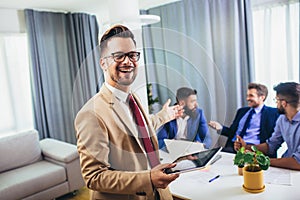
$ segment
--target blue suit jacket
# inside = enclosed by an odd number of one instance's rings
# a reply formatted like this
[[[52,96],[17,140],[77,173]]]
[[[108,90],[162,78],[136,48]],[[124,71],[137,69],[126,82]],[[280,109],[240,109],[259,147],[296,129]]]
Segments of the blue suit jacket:
[[[209,148],[211,144],[211,138],[208,132],[208,127],[206,119],[202,110],[198,108],[196,112],[198,112],[197,116],[196,118],[192,118],[190,117],[187,122],[187,140],[193,141],[197,141],[203,143],[204,143],[206,148]],[[164,147],[165,146],[164,139],[174,139],[177,133],[177,124],[176,119],[173,120],[163,125],[159,130],[157,134],[160,149]]]
[[[274,131],[274,128],[276,124],[277,119],[279,115],[277,108],[275,108],[269,107],[264,105],[261,111],[260,133],[260,143],[263,143],[271,136]],[[223,128],[221,132],[222,135],[226,135],[228,138],[226,147],[227,146],[231,146],[233,145],[232,140],[235,135],[239,125],[239,123],[243,116],[247,113],[250,108],[251,107],[245,107],[238,109],[237,113],[230,127],[223,126]]]

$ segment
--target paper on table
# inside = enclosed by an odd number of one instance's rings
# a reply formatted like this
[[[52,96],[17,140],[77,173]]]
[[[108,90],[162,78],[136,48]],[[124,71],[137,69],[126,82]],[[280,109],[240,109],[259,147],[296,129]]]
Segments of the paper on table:
[[[268,170],[264,171],[264,175],[265,183],[273,184],[284,185],[292,185],[291,181],[290,170],[285,169],[281,169],[273,167],[270,167]]]
[[[185,178],[190,177],[189,180],[189,184],[196,185],[200,183],[203,184],[211,184],[210,180],[211,180],[216,177],[220,177],[221,176],[217,173],[208,169],[202,169],[204,170],[200,170],[189,173],[182,174],[181,176],[185,176]]]
[[[183,156],[201,151],[205,150],[203,143],[194,142],[182,140],[177,140],[165,139],[164,141],[166,145],[167,153],[165,152],[161,152],[161,156],[163,159],[164,160],[163,163],[175,161],[178,157]]]

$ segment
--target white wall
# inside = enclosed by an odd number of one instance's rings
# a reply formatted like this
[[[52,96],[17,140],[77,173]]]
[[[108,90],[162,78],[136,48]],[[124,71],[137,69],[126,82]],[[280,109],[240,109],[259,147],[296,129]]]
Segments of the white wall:
[[[25,20],[24,13],[22,10],[12,9],[8,9],[0,8],[0,33],[24,33],[25,31]]]

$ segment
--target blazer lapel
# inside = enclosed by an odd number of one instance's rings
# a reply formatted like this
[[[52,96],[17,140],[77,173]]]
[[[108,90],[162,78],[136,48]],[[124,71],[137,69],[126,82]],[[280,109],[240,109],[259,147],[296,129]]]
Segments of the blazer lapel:
[[[169,123],[174,123],[173,130],[174,130],[173,133],[174,133],[173,136],[169,137],[171,138],[175,138],[177,136],[178,128],[177,124],[177,120],[175,120],[177,119],[173,120]],[[169,132],[172,133],[172,131]]]
[[[264,125],[266,125],[266,121],[265,110],[265,104],[261,110],[261,114],[260,129],[262,132]]]
[[[129,129],[130,133],[135,139],[137,143],[143,152],[145,152],[144,148],[139,137],[139,132],[138,134],[137,128],[134,127],[135,123],[129,118],[127,113],[125,111],[121,105],[120,101],[114,96],[108,88],[104,85],[101,89],[101,93],[103,94],[103,98],[109,103],[112,110],[118,118],[122,124],[120,124],[120,128],[124,125]],[[149,134],[153,144],[155,150],[158,150],[158,142],[155,133],[149,125],[149,120],[143,108],[142,107],[140,102],[137,97],[133,94],[134,97],[143,115],[145,120],[148,127]]]
[[[195,137],[197,133],[197,131],[199,124],[199,119],[200,115],[198,115],[196,119],[191,118],[191,116],[188,120],[187,125],[187,139],[191,141],[194,141]]]
[[[102,95],[103,93],[103,98],[108,102],[112,110],[116,115],[123,125],[125,125],[130,131],[132,136],[137,136],[138,134],[136,130],[133,126],[134,126],[134,124],[130,118],[129,118],[127,113],[125,111],[121,105],[120,101],[114,96],[108,88],[104,85],[101,89]]]

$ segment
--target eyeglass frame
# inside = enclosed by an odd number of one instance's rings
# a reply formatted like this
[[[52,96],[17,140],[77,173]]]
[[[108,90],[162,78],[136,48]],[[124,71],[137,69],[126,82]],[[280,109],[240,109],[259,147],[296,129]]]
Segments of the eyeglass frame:
[[[274,98],[273,99],[275,103],[276,103],[280,101],[286,101],[288,104],[287,100],[283,99],[281,99],[276,97]]]
[[[138,62],[140,58],[140,54],[142,53],[135,51],[131,51],[126,53],[122,52],[117,52],[111,53],[111,55],[104,57],[102,58],[104,59],[108,59],[106,58],[112,57],[114,61],[119,63],[124,61],[127,56],[131,62]],[[132,58],[128,55],[132,53],[136,53],[137,54],[137,58],[136,60],[132,60]],[[123,59],[121,60],[116,60],[116,54],[120,54],[121,55],[122,53]]]

